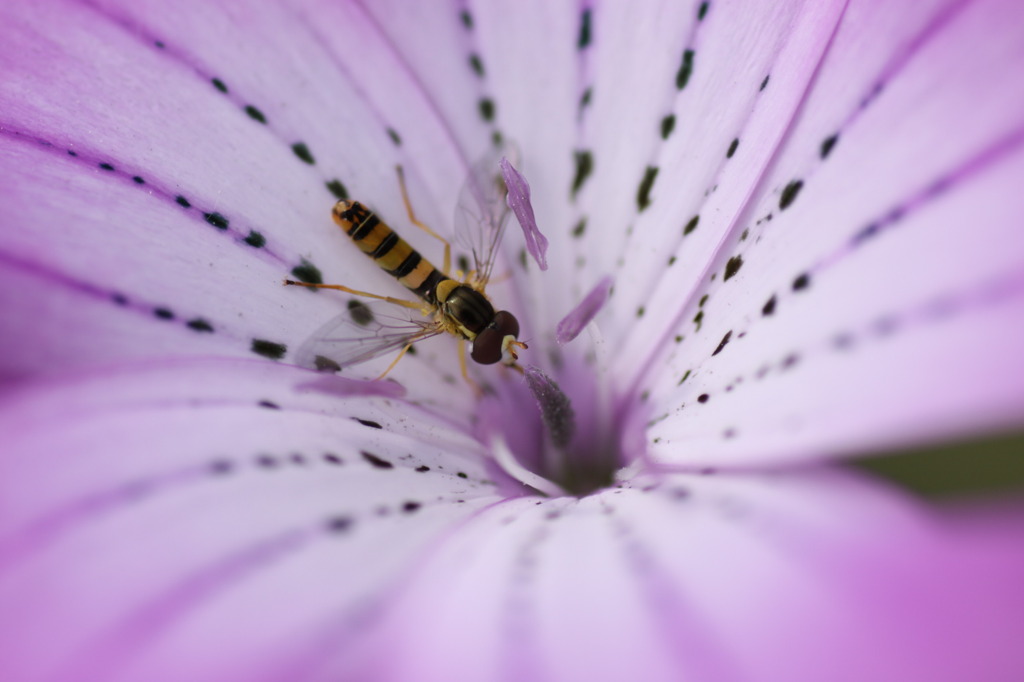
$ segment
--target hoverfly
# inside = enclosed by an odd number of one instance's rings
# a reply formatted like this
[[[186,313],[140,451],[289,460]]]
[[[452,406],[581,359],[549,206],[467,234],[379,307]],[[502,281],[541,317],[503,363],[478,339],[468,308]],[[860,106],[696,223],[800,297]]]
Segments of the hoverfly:
[[[473,270],[451,276],[451,244],[415,217],[400,165],[397,169],[403,200],[410,222],[445,244],[443,266],[440,271],[364,205],[356,201],[338,200],[331,213],[335,222],[369,258],[421,299],[419,303],[370,293],[335,284],[313,284],[287,280],[284,284],[340,290],[371,300],[350,299],[347,310],[323,326],[298,350],[297,363],[318,370],[339,370],[402,349],[380,378],[386,376],[414,343],[446,332],[472,343],[471,358],[479,364],[502,363],[519,371],[517,350],[528,346],[519,340],[519,322],[509,311],[495,310],[485,293],[509,216],[504,185],[496,160],[489,156],[474,166],[461,192],[455,222],[455,242],[473,256]],[[475,388],[466,368],[465,345],[459,343],[459,359],[463,377]]]

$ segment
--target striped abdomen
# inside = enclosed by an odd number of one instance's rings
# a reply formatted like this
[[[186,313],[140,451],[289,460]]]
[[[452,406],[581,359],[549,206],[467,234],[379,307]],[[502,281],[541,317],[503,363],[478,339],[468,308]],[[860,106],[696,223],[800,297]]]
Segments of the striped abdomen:
[[[352,239],[357,246],[389,274],[397,278],[401,284],[431,304],[438,304],[435,295],[437,285],[448,278],[367,208],[358,202],[341,199],[335,206],[332,213],[335,221]]]

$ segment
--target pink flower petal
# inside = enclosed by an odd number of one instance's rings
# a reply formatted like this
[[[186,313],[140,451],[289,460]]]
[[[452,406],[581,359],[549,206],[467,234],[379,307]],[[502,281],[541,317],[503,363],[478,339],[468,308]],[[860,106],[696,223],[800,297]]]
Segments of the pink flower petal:
[[[1016,680],[1023,668],[1020,510],[952,527],[841,475],[812,472],[644,477],[622,470],[608,490],[624,439],[653,414],[634,468],[802,462],[1021,421],[1022,395],[1021,164],[1020,5],[1013,2],[679,4],[653,10],[640,4],[477,3],[435,7],[322,0],[250,8],[191,0],[181,4],[101,2],[16,4],[0,7],[0,332],[0,377],[46,375],[0,393],[0,632],[0,669],[15,679],[760,679]],[[393,168],[402,165],[417,215],[443,234],[470,163],[501,140],[518,144],[537,195],[529,198],[551,241],[549,280],[528,277],[508,239],[489,296],[521,317],[530,355],[557,377],[580,420],[580,473],[607,475],[582,498],[517,497],[471,432],[493,426],[533,474],[540,430],[528,392],[500,369],[481,385],[511,400],[480,400],[461,384],[450,340],[422,345],[383,382],[368,383],[391,359],[333,378],[286,366],[309,335],[344,308],[346,296],[282,288],[283,277],[330,280],[396,296],[402,290],[340,235],[327,213],[340,194],[366,202],[436,263],[440,246],[409,226]],[[592,318],[585,289],[608,275],[617,283],[602,316],[602,354],[556,348],[559,319],[578,327]],[[157,357],[143,367],[110,362]]]
[[[673,267],[694,274],[695,293],[682,296],[676,280],[666,279],[651,292],[629,292],[629,282],[617,278],[617,290],[644,297],[645,315],[632,326],[627,343],[615,355],[619,377],[636,376],[638,391],[648,391],[658,424],[647,434],[658,460],[697,466],[835,457],[1020,425],[1024,406],[1024,367],[1019,350],[1024,340],[1024,240],[1018,227],[1024,204],[1016,188],[1024,177],[1024,92],[1017,86],[1021,49],[1016,26],[1024,15],[1018,3],[984,2],[908,8],[876,3],[854,4],[846,14],[799,115],[761,184],[741,213],[725,224],[703,207],[696,235],[707,227],[722,247],[709,265],[695,262],[684,244]],[[731,164],[743,158],[749,137],[744,133]],[[706,202],[727,189],[724,181]]]
[[[429,100],[370,16],[357,7],[297,10],[270,5],[239,20],[226,5],[197,2],[181,4],[174,13],[130,3],[11,5],[2,8],[4,78],[0,84],[0,174],[0,200],[5,206],[0,242],[0,307],[5,310],[0,375],[20,375],[133,357],[206,354],[292,358],[289,352],[344,306],[345,298],[282,288],[283,278],[333,281],[401,296],[403,290],[352,247],[330,219],[330,208],[339,195],[349,194],[376,208],[439,260],[440,247],[407,225],[394,166],[403,163],[420,216],[446,227],[465,169],[461,152],[439,115],[429,115]],[[331,39],[341,28],[351,36],[344,50]]]
[[[1024,663],[1024,654],[1007,643],[1024,632],[1016,581],[1024,568],[1024,552],[1010,549],[1022,530],[1021,523],[995,547],[980,528],[957,537],[945,537],[909,510],[843,476],[813,475],[670,477],[654,490],[606,492],[577,501],[512,501],[478,515],[438,547],[403,590],[368,645],[374,679],[535,680],[591,679],[804,681],[832,679],[1011,680]]]
[[[106,679],[116,673],[127,679],[255,679],[271,673],[284,676],[324,653],[315,649],[320,637],[344,638],[360,612],[387,596],[424,546],[458,520],[496,499],[482,464],[480,446],[461,433],[385,398],[328,396],[303,389],[311,373],[259,361],[171,361],[28,385],[7,391],[0,417],[5,443],[0,461],[0,496],[5,502],[0,532],[0,629],[4,634],[0,666],[8,679]]]

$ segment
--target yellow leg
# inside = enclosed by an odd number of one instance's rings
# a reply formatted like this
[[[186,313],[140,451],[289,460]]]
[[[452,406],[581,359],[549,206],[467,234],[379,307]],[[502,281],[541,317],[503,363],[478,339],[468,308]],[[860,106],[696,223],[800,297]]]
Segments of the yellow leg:
[[[405,307],[417,310],[424,311],[424,306],[420,303],[416,303],[402,299],[387,296],[383,296],[357,290],[341,285],[307,283],[286,279],[283,284],[287,285],[302,286],[310,288],[316,288],[338,290],[360,296],[383,300]]]
[[[413,224],[439,240],[444,244],[444,255],[442,272],[447,276],[450,276],[451,254],[451,250],[450,243],[445,239],[434,231],[428,226],[417,219],[414,213],[406,185],[402,165],[397,165],[396,169],[399,181],[404,204],[406,208],[409,219]]]
[[[412,347],[412,343],[410,343],[405,345],[401,351],[383,373],[374,380],[382,380],[391,372],[401,359],[408,351]]]
[[[470,386],[478,398],[483,396],[482,388],[469,376],[466,358],[466,344],[460,340],[458,343],[458,353],[461,372],[464,379]]]

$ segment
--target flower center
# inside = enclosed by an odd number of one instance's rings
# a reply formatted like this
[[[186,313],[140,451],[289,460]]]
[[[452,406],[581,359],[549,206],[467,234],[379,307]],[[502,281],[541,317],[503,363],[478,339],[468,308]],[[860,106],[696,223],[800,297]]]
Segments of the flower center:
[[[550,374],[535,367],[527,367],[525,379],[504,382],[481,406],[482,424],[496,461],[505,473],[517,482],[514,493],[522,494],[524,485],[529,492],[551,496],[564,495],[583,496],[614,484],[616,472],[633,459],[624,447],[622,422],[628,410],[617,409],[593,367],[581,358],[562,358]]]

